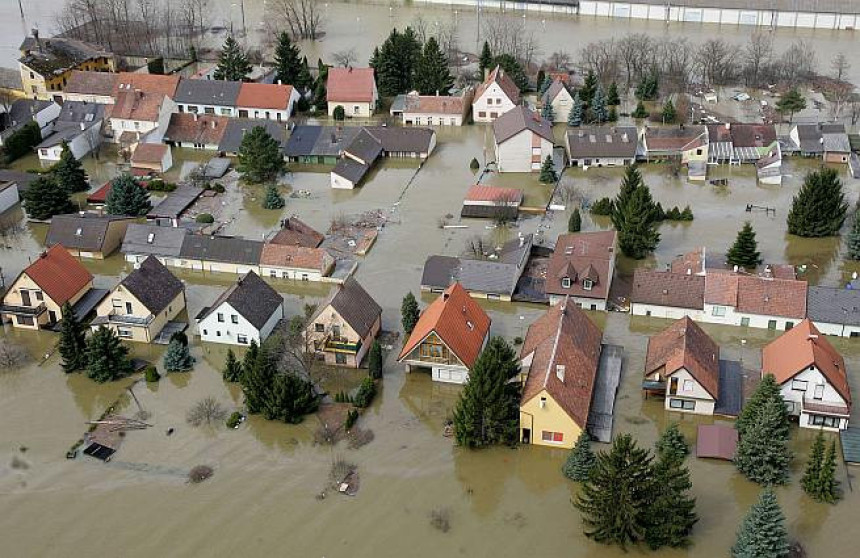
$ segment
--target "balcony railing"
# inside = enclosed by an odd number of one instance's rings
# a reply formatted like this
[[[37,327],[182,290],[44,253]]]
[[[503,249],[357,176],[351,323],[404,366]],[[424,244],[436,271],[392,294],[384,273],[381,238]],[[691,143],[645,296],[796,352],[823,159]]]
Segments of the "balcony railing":
[[[323,350],[327,352],[357,354],[361,348],[362,344],[360,340],[358,342],[352,343],[345,339],[327,337],[323,346]]]
[[[153,320],[155,315],[151,314],[143,317],[118,313],[112,311],[108,316],[108,322],[119,325],[140,326],[148,326]]]
[[[831,404],[812,399],[804,398],[801,404],[801,408],[802,412],[825,415],[835,415],[849,417],[850,415],[850,410],[847,406],[838,404]]]
[[[36,306],[30,306],[10,305],[6,304],[0,305],[0,313],[22,316],[30,316],[35,317],[40,315],[46,311],[46,304],[43,302]]]

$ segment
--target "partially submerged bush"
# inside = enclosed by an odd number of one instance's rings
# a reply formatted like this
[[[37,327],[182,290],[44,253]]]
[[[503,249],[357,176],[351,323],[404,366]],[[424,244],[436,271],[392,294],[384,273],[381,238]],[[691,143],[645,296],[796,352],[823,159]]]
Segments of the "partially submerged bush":
[[[208,213],[202,213],[196,216],[195,222],[202,224],[211,224],[215,222],[214,216]]]
[[[150,365],[145,368],[144,373],[144,377],[146,382],[151,383],[158,382],[161,377],[157,369],[154,365]]]
[[[598,200],[591,206],[590,210],[592,214],[597,215],[610,215],[612,211],[613,203],[611,199],[607,197],[605,197]]]
[[[356,406],[362,408],[368,407],[371,403],[376,393],[376,384],[372,378],[366,377],[362,381],[356,394],[353,401]]]
[[[214,469],[207,465],[197,465],[190,470],[188,476],[188,481],[192,483],[199,483],[212,477],[214,473]]]
[[[447,508],[437,508],[430,511],[430,522],[431,526],[444,533],[448,532],[450,529],[450,510]]]
[[[237,428],[241,423],[243,419],[243,415],[238,412],[233,412],[228,418],[226,422],[226,427],[233,429]]]

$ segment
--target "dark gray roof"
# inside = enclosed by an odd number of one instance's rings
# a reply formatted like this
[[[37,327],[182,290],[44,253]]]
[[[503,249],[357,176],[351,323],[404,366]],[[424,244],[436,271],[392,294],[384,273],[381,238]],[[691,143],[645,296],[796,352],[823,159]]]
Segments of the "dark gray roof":
[[[283,297],[255,273],[251,271],[238,279],[236,283],[219,296],[214,303],[198,315],[196,319],[202,319],[209,315],[221,305],[226,302],[257,329],[261,329],[283,303]]]
[[[477,205],[463,204],[461,211],[461,218],[478,218],[497,219],[516,220],[518,213],[518,208],[514,207],[498,205]]]
[[[133,271],[119,283],[136,298],[153,314],[158,314],[165,309],[168,305],[183,289],[183,283],[177,278],[155,257],[149,256]]]
[[[460,263],[460,258],[447,256],[434,255],[427,258],[425,262],[421,282],[421,287],[440,288],[445,289],[452,284],[455,280]]]
[[[206,164],[204,168],[204,174],[206,178],[214,179],[215,178],[222,178],[229,168],[231,163],[229,158],[223,157],[212,157]]]
[[[177,88],[174,98],[175,102],[179,103],[222,106],[235,106],[242,82],[200,79],[181,79]]]
[[[88,60],[103,57],[109,57],[113,55],[102,50],[97,46],[74,39],[59,37],[45,37],[37,39],[28,35],[21,44],[19,50],[25,53],[18,61],[48,77],[54,77]]]
[[[541,99],[543,103],[550,103],[563,91],[568,89],[564,82],[560,79],[556,78],[544,94]]]
[[[229,121],[226,127],[224,134],[218,147],[218,151],[222,151],[228,153],[238,153],[244,134],[250,132],[254,127],[261,126],[266,129],[267,133],[280,143],[282,150],[286,144],[286,131],[285,124],[270,120],[259,119],[234,118]]]
[[[337,163],[331,172],[340,176],[348,180],[357,185],[370,170],[370,165],[363,165],[354,160],[347,157],[342,157]]]
[[[201,196],[203,189],[189,185],[184,185],[171,192],[146,215],[147,219],[165,218],[176,219]]]
[[[259,264],[263,242],[234,237],[187,235],[184,239],[180,253],[180,257],[190,259],[214,261],[227,263],[255,265]]]
[[[493,123],[493,132],[496,143],[500,144],[514,136],[525,130],[529,130],[549,141],[553,143],[554,139],[552,131],[552,126],[550,122],[544,119],[537,113],[524,106],[517,106],[497,118]]]
[[[384,152],[429,153],[436,132],[430,128],[387,126],[369,126],[362,128],[372,135],[380,144]]]
[[[102,124],[104,117],[105,105],[80,101],[64,101],[60,114],[54,124],[53,132],[39,144],[37,148],[51,147],[59,144],[63,141],[69,141],[79,136],[83,131]]]
[[[354,278],[350,277],[343,284],[338,285],[326,304],[321,305],[318,315],[329,305],[340,315],[362,339],[366,336],[382,313],[382,309]]]
[[[67,248],[98,252],[102,250],[108,229],[110,224],[117,221],[133,221],[131,217],[108,215],[98,215],[94,213],[87,213],[83,214],[68,214],[53,216],[45,242],[48,247],[59,243]]]
[[[365,164],[372,164],[380,155],[383,149],[381,143],[365,129],[362,129],[353,140],[345,149],[349,154],[365,162]]]
[[[797,126],[797,133],[800,143],[799,147],[802,152],[807,153],[818,153],[823,152],[823,137],[819,126],[815,124],[801,124]]]
[[[17,183],[20,193],[27,189],[32,182],[38,178],[38,175],[28,172],[24,172],[5,169],[0,169],[0,181]]]
[[[16,131],[35,119],[36,114],[55,103],[51,101],[45,101],[29,99],[18,99],[11,104],[8,112],[0,115],[0,134],[4,139],[10,136]]]
[[[12,68],[0,67],[0,88],[16,90],[23,90],[23,86],[20,74],[20,68]]]
[[[292,131],[284,149],[286,155],[290,157],[313,156],[339,156],[345,147],[350,144],[361,129],[357,127],[341,126],[321,126],[297,125]]]
[[[840,324],[845,325],[860,326],[860,291],[852,289],[818,286],[810,286],[808,290],[807,315],[814,322]]]
[[[184,228],[162,227],[152,225],[132,223],[128,227],[123,242],[121,250],[123,254],[146,254],[166,257],[178,257],[187,232]]]
[[[514,264],[497,261],[463,259],[460,264],[458,272],[458,281],[468,291],[513,295],[521,270]]]
[[[635,127],[583,127],[567,131],[567,140],[570,159],[593,158],[635,158],[638,142],[637,131]]]
[[[495,253],[496,259],[480,260],[442,256],[431,256],[426,260],[421,283],[422,287],[445,288],[457,280],[468,291],[512,295],[531,251],[533,236],[529,234],[506,243]]]

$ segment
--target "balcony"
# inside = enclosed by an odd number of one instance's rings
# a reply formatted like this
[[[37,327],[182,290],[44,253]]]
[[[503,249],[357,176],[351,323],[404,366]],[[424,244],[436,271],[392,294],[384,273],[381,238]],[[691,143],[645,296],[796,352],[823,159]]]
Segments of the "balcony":
[[[43,302],[36,306],[7,305],[7,304],[0,305],[0,313],[4,314],[29,317],[37,317],[46,311],[46,304]]]
[[[827,403],[817,400],[806,398],[804,398],[801,403],[801,412],[820,415],[850,417],[850,409],[844,405]]]
[[[323,344],[323,350],[326,352],[340,353],[357,354],[362,347],[362,343],[360,340],[354,343],[342,338],[327,337]]]
[[[154,319],[154,315],[150,314],[144,317],[117,313],[113,310],[107,317],[108,323],[124,326],[131,326],[144,327],[149,325]]]

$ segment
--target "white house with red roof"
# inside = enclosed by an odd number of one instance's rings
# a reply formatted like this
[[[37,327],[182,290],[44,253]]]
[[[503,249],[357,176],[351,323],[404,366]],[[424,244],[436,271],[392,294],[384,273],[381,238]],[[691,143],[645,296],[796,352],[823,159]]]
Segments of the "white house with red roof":
[[[473,118],[474,122],[493,122],[497,118],[511,110],[521,102],[520,90],[513,80],[499,65],[498,66],[488,74],[485,80],[477,89],[472,104]]]
[[[293,110],[294,104],[298,102],[300,96],[296,89],[290,85],[243,82],[240,87],[236,103],[238,110],[238,117],[243,118],[264,119],[282,122],[286,122]]]
[[[372,116],[379,99],[373,68],[329,68],[326,87],[328,107],[328,115],[333,116],[336,106],[342,106],[347,117],[367,118]]]
[[[544,119],[537,113],[524,106],[516,106],[493,121],[496,166],[498,172],[531,172],[540,171],[542,164],[546,157],[552,157],[554,137],[552,130],[552,123]]]

